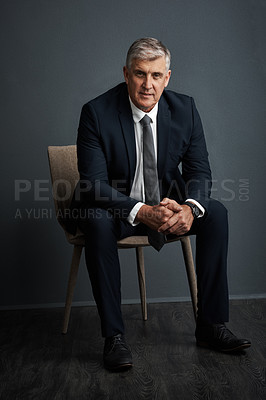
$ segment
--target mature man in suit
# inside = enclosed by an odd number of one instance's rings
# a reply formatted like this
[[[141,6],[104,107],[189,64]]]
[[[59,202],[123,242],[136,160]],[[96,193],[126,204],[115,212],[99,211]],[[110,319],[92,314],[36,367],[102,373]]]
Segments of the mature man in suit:
[[[77,147],[80,182],[74,195],[80,210],[79,228],[84,232],[86,240],[85,252],[88,270],[101,321],[102,334],[105,339],[103,359],[107,369],[127,368],[132,366],[132,356],[124,336],[124,326],[121,312],[120,271],[117,246],[117,240],[130,235],[148,235],[150,243],[159,251],[169,235],[196,234],[196,262],[198,289],[198,315],[195,335],[197,344],[226,352],[241,350],[250,346],[250,341],[239,339],[228,330],[224,323],[228,320],[228,296],[226,264],[228,240],[227,211],[221,203],[210,198],[211,175],[204,135],[200,118],[192,98],[165,89],[170,79],[170,51],[159,41],[152,38],[143,38],[134,42],[128,52],[124,74],[125,82],[117,86],[83,106],[78,132]]]

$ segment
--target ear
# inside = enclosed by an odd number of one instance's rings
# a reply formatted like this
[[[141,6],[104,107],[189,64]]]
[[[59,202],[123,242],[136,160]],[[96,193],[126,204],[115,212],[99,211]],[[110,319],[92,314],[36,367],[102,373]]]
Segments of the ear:
[[[170,79],[171,74],[171,70],[168,70],[168,71],[165,77],[165,83],[164,87],[167,87]]]
[[[128,84],[128,80],[129,72],[127,67],[125,66],[124,65],[123,70],[124,77],[126,84]]]

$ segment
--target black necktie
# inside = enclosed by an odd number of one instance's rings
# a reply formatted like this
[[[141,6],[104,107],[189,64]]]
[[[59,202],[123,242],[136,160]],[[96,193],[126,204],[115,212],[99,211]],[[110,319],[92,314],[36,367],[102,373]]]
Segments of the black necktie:
[[[160,196],[158,176],[157,171],[157,165],[155,157],[154,143],[152,131],[150,123],[152,122],[151,118],[147,115],[145,115],[140,122],[143,128],[143,173],[144,177],[145,199],[145,203],[148,205],[154,205],[159,204],[160,200]],[[159,251],[165,243],[165,236],[161,233],[155,231],[148,227],[148,238],[149,242],[155,249]]]

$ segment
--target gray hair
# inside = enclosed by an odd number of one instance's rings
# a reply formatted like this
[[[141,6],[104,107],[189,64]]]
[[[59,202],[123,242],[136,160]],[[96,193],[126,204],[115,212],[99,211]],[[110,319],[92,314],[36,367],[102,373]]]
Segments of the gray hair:
[[[135,59],[150,60],[154,60],[160,57],[165,57],[166,65],[166,71],[168,71],[170,67],[170,62],[171,56],[170,52],[162,42],[154,38],[148,38],[144,38],[138,39],[131,45],[128,51],[126,61],[126,66],[129,70],[131,68],[132,60]]]

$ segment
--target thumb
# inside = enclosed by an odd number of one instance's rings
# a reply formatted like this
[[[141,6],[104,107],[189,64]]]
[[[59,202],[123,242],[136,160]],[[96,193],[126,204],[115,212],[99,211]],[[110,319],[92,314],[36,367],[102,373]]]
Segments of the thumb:
[[[164,198],[160,203],[160,205],[164,206],[169,209],[176,212],[182,211],[182,207],[174,200],[168,198]]]
[[[170,199],[166,197],[167,198],[163,198],[163,199],[160,203],[160,205],[166,205],[170,203],[171,203],[171,199]]]

